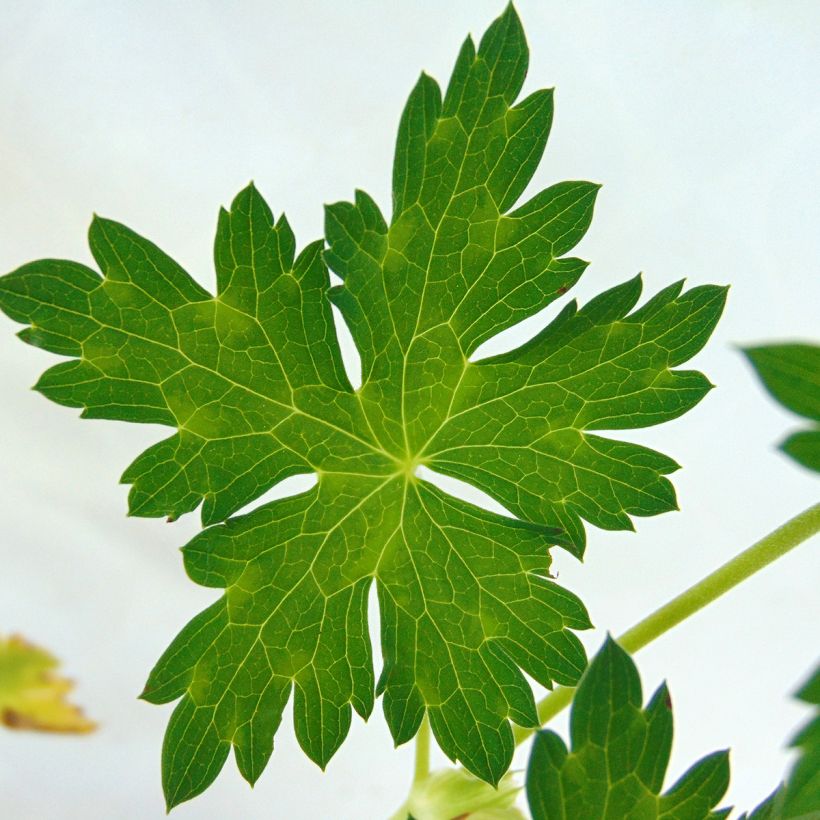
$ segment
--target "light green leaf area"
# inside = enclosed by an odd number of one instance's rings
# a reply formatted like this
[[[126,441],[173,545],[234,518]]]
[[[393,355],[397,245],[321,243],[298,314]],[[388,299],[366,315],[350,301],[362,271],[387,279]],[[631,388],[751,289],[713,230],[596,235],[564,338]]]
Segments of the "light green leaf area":
[[[763,802],[750,812],[745,812],[738,816],[738,820],[778,820],[781,816],[779,813],[783,794],[782,787],[780,787],[769,795]]]
[[[394,172],[394,213],[389,225],[368,195],[327,208],[327,261],[344,283],[331,290],[321,241],[296,254],[294,235],[283,216],[278,221],[252,185],[220,214],[215,248],[218,294],[212,297],[160,249],[116,222],[94,219],[90,247],[102,273],[66,261],[36,261],[0,279],[0,308],[26,325],[23,340],[71,358],[44,373],[36,388],[49,398],[95,417],[167,424],[177,432],[144,453],[125,471],[131,515],[177,517],[200,506],[205,530],[184,548],[185,569],[197,583],[225,590],[222,597],[185,627],[152,671],[143,696],[156,704],[179,699],[164,742],[163,775],[169,806],[191,798],[213,781],[233,746],[240,772],[253,783],[267,764],[284,707],[292,696],[296,737],[311,758],[324,767],[347,734],[353,710],[367,718],[379,693],[396,744],[412,739],[426,712],[441,749],[490,783],[497,783],[510,764],[514,746],[511,724],[537,725],[533,695],[524,673],[546,686],[577,683],[587,661],[574,631],[590,626],[583,604],[549,579],[549,547],[559,543],[580,557],[585,546],[583,520],[606,529],[629,529],[633,518],[676,509],[674,490],[666,476],[678,466],[663,454],[592,431],[642,427],[675,418],[695,405],[712,386],[701,373],[673,369],[695,354],[708,338],[724,306],[724,288],[670,286],[638,308],[641,280],[627,281],[580,308],[572,301],[534,339],[508,354],[473,363],[468,358],[482,342],[552,303],[578,280],[587,263],[563,256],[581,239],[590,221],[597,186],[580,181],[556,184],[515,207],[544,151],[552,116],[552,93],[540,90],[516,104],[529,57],[520,22],[511,7],[487,31],[478,50],[466,40],[443,99],[434,80],[422,75],[401,118]],[[415,474],[420,465],[472,482],[518,517],[497,516],[445,494]],[[343,368],[328,296],[341,308],[362,358],[362,386],[354,391]],[[311,491],[231,517],[284,477],[313,472],[319,481]],[[383,667],[377,684],[367,623],[368,593],[374,579],[379,602]]]
[[[745,348],[744,352],[766,388],[775,399],[788,409],[815,423],[810,428],[793,433],[782,442],[781,449],[805,467],[820,472],[820,346],[811,344],[786,343]]]
[[[661,793],[670,755],[673,735],[673,718],[670,696],[665,684],[661,685],[643,710],[641,682],[634,661],[609,637],[585,672],[574,696],[570,720],[571,752],[556,733],[544,729],[536,735],[527,772],[527,795],[533,820],[580,818],[587,820],[659,820],[705,820],[728,816],[728,810],[713,810],[729,785],[729,752],[716,752],[695,763],[666,793]]]

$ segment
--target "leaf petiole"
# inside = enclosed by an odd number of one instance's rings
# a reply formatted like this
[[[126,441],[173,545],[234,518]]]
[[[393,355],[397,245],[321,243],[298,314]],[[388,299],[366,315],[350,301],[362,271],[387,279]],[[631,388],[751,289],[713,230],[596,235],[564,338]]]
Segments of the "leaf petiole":
[[[642,620],[618,638],[619,645],[629,653],[636,652],[768,565],[820,531],[820,502],[800,513]],[[558,687],[537,704],[539,725],[543,726],[571,703],[575,691],[575,687]],[[516,746],[525,741],[536,730],[517,726],[514,731]]]
[[[415,747],[415,762],[413,780],[414,785],[422,781],[429,775],[430,769],[430,724],[426,715],[423,719],[416,736]]]

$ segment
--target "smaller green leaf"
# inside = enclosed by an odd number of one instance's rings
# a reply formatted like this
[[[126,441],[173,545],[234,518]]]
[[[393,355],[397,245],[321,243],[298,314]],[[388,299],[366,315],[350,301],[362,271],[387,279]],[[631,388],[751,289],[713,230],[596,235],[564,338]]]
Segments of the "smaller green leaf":
[[[782,805],[783,789],[782,784],[773,792],[759,805],[750,813],[745,812],[739,816],[738,820],[777,820],[780,816],[779,812]]]
[[[558,735],[551,731],[539,731],[534,742],[527,773],[527,795],[533,820],[580,818],[587,820],[661,820],[708,820],[728,815],[728,810],[712,811],[729,786],[728,751],[708,755],[692,766],[665,794],[661,793],[671,751],[673,724],[671,701],[665,683],[658,688],[646,708],[642,709],[642,690],[637,668],[627,653],[612,638],[608,638],[584,674],[574,698],[570,720],[571,753]]]
[[[800,749],[800,754],[785,783],[781,783],[775,791],[750,813],[741,815],[737,820],[816,820],[820,815],[820,708],[815,709],[813,719],[792,739],[791,746]],[[820,706],[820,665],[796,695],[799,699],[816,707]]]
[[[783,795],[781,813],[782,818],[820,817],[820,665],[811,677],[797,694],[798,699],[815,706],[813,718],[792,740],[791,745],[800,750],[800,756],[792,769],[785,786],[781,791]]]
[[[788,409],[814,422],[810,428],[793,433],[781,445],[781,449],[805,467],[820,472],[820,423],[820,377],[820,346],[810,344],[784,343],[771,345],[745,348],[744,352],[766,388],[773,397]]]

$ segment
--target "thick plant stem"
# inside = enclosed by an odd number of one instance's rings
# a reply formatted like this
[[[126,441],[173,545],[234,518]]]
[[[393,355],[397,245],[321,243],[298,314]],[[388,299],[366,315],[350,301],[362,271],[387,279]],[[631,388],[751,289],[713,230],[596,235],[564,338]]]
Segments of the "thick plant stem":
[[[820,502],[799,514],[651,614],[627,631],[617,639],[621,646],[630,653],[636,652],[736,586],[820,531]],[[542,726],[570,704],[574,693],[574,687],[558,687],[537,704],[539,722]],[[520,744],[533,733],[535,729],[515,727],[515,744]]]
[[[413,785],[423,780],[429,775],[430,769],[430,724],[426,715],[423,719],[416,737],[415,746],[415,763],[413,779]]]

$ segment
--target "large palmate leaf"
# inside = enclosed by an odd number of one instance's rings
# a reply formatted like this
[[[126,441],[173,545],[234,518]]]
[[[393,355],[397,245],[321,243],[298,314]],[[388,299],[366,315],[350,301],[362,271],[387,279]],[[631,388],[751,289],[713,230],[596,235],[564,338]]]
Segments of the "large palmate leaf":
[[[790,434],[781,444],[781,449],[805,467],[820,472],[820,345],[793,343],[784,343],[745,348],[744,352],[766,388],[775,399],[788,409],[814,423],[810,427]]]
[[[71,358],[46,372],[36,388],[56,402],[83,409],[83,416],[169,424],[177,432],[140,456],[125,472],[132,515],[176,517],[201,505],[205,530],[184,548],[186,570],[197,583],[226,590],[225,595],[186,626],[152,671],[143,696],[156,704],[179,699],[166,736],[162,768],[169,805],[198,794],[214,779],[233,746],[241,773],[253,783],[267,764],[284,707],[293,692],[295,732],[307,755],[324,767],[348,732],[352,709],[367,717],[378,692],[396,744],[413,738],[426,712],[442,750],[480,777],[496,784],[508,767],[514,750],[511,723],[537,724],[533,695],[524,673],[545,685],[577,683],[587,660],[573,631],[590,626],[583,604],[549,579],[549,548],[558,543],[580,557],[585,547],[583,520],[606,529],[631,529],[631,517],[675,509],[670,457],[590,431],[647,426],[674,418],[694,406],[711,388],[701,373],[673,370],[701,349],[722,312],[723,288],[669,286],[636,310],[642,284],[635,278],[578,308],[572,301],[532,341],[505,355],[471,364],[469,357],[483,341],[549,305],[576,282],[587,263],[562,256],[581,239],[590,221],[597,186],[579,181],[553,185],[513,210],[544,151],[552,116],[551,92],[538,91],[516,104],[529,57],[519,20],[511,7],[489,29],[477,50],[466,40],[443,101],[435,81],[422,75],[401,118],[394,172],[394,213],[389,225],[367,194],[327,208],[327,261],[345,283],[329,293],[348,321],[362,360],[362,388],[353,390],[343,370],[328,298],[329,278],[319,241],[296,255],[294,237],[283,216],[276,222],[256,189],[249,187],[220,215],[216,243],[217,294],[214,298],[157,247],[114,221],[94,220],[90,246],[103,275],[73,262],[47,260],[29,264],[0,280],[0,308],[26,327],[23,340]],[[449,496],[415,474],[420,464],[472,482],[518,516],[501,517]],[[311,472],[319,479],[313,490],[230,517],[287,475]],[[368,593],[374,578],[379,599],[383,668],[376,684],[367,624]]]
[[[673,735],[673,717],[670,697],[665,683],[656,691],[646,708],[642,709],[642,690],[637,668],[627,653],[609,637],[586,671],[574,696],[570,720],[571,752],[556,733],[546,730],[539,731],[534,742],[527,773],[527,796],[533,820],[624,820],[704,820],[728,816],[728,810],[712,811],[729,785],[728,752],[713,753],[696,763],[665,793],[661,793],[670,755]]]

